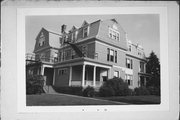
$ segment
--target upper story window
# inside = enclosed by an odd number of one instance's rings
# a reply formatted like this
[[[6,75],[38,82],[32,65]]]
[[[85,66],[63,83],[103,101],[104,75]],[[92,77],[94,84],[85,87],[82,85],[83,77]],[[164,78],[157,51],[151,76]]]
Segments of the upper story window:
[[[144,73],[145,71],[145,63],[144,62],[140,62],[140,72]]]
[[[72,50],[71,53],[71,58],[74,59],[76,54],[74,50]]]
[[[132,46],[130,45],[128,45],[128,51],[131,51],[132,50]]]
[[[112,28],[109,27],[109,36],[111,39],[118,40],[119,42],[120,38],[120,33],[116,30]]]
[[[114,59],[114,50],[111,49],[110,52],[110,61],[112,61],[113,63]]]
[[[126,67],[130,69],[133,69],[133,63],[132,59],[126,58]]]
[[[141,56],[142,55],[140,50],[138,48],[138,55]]]
[[[84,27],[83,28],[83,38],[87,37],[88,35],[88,31],[89,33],[88,28],[88,26]]]
[[[112,49],[107,48],[107,61],[109,61],[117,63],[117,51],[116,51]]]
[[[42,31],[41,34],[39,38],[39,46],[43,46],[45,43],[45,37]]]

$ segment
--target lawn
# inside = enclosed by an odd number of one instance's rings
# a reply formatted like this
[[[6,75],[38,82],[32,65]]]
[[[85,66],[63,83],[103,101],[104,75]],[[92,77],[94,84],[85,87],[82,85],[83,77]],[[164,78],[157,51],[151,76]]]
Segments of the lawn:
[[[26,98],[27,102],[26,100],[26,105],[29,106],[50,106],[71,105],[118,105],[127,104],[125,103],[124,103],[112,101],[97,99],[84,97],[71,95],[59,94],[43,94],[39,95],[27,95]]]
[[[121,102],[125,102],[131,104],[160,104],[160,96],[148,95],[150,96],[121,96],[107,97],[98,97],[98,99],[103,99],[108,100]]]

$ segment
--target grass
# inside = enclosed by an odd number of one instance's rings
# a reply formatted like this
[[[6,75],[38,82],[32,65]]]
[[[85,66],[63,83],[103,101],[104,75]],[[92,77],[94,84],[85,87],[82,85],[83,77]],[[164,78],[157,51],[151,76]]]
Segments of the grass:
[[[26,100],[26,105],[29,106],[52,106],[69,105],[121,105],[125,103],[123,103],[118,102],[103,100],[99,99],[99,100],[94,99],[85,97],[76,96],[72,95],[58,94],[59,95],[55,94],[42,94],[40,95],[27,95],[26,98],[27,102]]]
[[[150,96],[120,96],[106,97],[96,97],[99,99],[111,100],[112,101],[125,102],[131,104],[160,104],[160,96],[148,95]]]

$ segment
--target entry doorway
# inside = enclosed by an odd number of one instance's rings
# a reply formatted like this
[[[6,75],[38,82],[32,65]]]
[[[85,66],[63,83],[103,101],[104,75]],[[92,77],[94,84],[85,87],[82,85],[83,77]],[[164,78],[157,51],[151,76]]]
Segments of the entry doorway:
[[[53,68],[49,68],[45,67],[44,70],[44,76],[46,76],[46,78],[45,85],[53,85],[53,81],[54,69]]]

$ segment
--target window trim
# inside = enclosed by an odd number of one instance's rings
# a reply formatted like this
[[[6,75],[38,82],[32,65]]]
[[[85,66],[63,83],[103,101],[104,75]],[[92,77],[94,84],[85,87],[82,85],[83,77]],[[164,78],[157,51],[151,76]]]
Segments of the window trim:
[[[85,26],[81,29],[83,29],[83,38],[85,38],[89,36],[89,26],[87,26],[89,25]],[[87,36],[85,36],[85,29],[87,29],[87,30],[86,33],[87,31]]]
[[[109,26],[109,30],[108,34],[109,38],[113,39],[114,40],[120,41],[120,32],[110,27]]]

